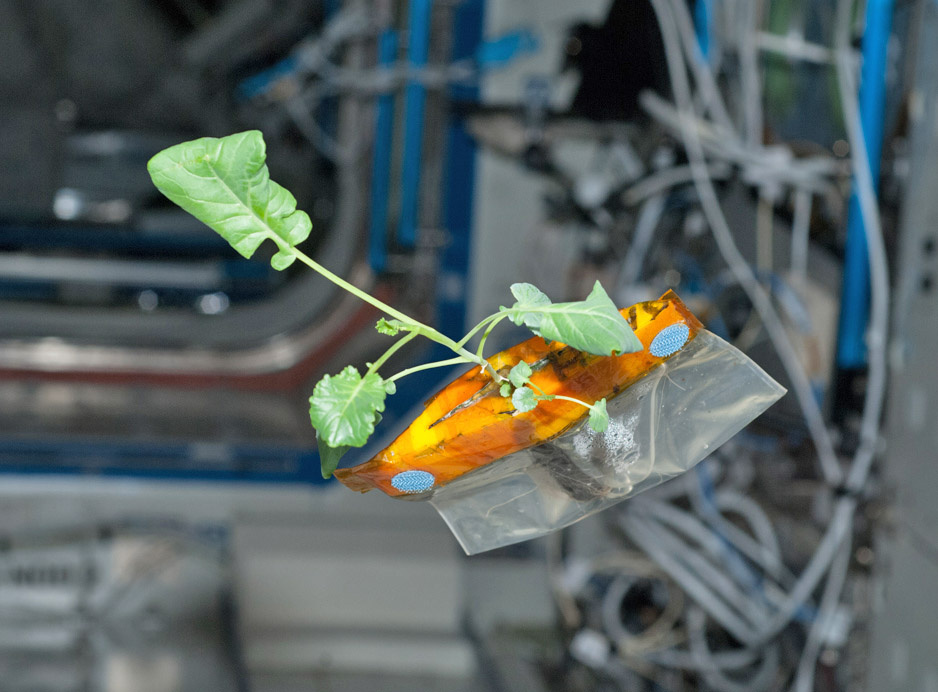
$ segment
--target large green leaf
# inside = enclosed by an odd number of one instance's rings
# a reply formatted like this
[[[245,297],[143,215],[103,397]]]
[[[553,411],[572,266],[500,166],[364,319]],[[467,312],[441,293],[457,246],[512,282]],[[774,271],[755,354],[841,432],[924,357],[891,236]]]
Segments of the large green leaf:
[[[373,433],[378,413],[384,410],[384,403],[387,392],[383,379],[377,373],[370,373],[363,378],[353,366],[349,365],[340,373],[334,376],[326,375],[318,382],[310,399],[310,416],[313,427],[317,430],[320,439],[330,447],[337,448],[344,446],[362,447]]]
[[[502,308],[516,324],[524,325],[547,340],[556,340],[583,351],[598,355],[616,355],[640,351],[643,347],[626,320],[619,312],[599,282],[597,281],[588,297],[582,301],[552,304],[546,296],[531,284],[512,284],[511,290],[517,301],[511,308]]]
[[[311,229],[311,221],[306,213],[296,209],[296,200],[290,192],[271,180],[265,163],[266,149],[262,134],[255,130],[218,138],[202,138],[173,146],[155,155],[148,163],[148,170],[155,185],[165,196],[219,233],[243,256],[249,259],[265,239],[274,240],[280,251],[270,260],[275,269],[284,269],[296,259],[290,249],[307,238]]]

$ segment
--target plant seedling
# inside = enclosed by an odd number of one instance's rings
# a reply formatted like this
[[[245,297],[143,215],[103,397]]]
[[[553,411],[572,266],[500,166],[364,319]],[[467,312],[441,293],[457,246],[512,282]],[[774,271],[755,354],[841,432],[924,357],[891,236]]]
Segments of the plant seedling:
[[[495,371],[483,355],[487,339],[497,324],[507,318],[547,340],[555,340],[600,357],[641,351],[641,344],[598,281],[586,300],[556,304],[532,284],[518,282],[510,287],[515,303],[482,320],[457,341],[402,313],[323,267],[296,247],[309,237],[312,226],[309,216],[296,208],[296,200],[290,192],[270,179],[266,161],[266,147],[260,131],[248,131],[221,138],[202,138],[170,147],[154,156],[147,165],[154,184],[164,195],[221,235],[243,256],[249,259],[263,242],[270,241],[278,248],[270,263],[279,271],[298,261],[387,315],[376,323],[377,332],[397,339],[363,374],[350,364],[337,374],[324,376],[315,386],[309,401],[311,422],[316,431],[324,479],[331,476],[343,454],[351,448],[364,446],[374,431],[388,395],[394,394],[396,380],[422,370],[464,363],[482,367],[500,385],[500,391],[520,413],[535,408],[540,401],[552,398],[530,382],[532,371],[528,363],[519,363],[505,376]],[[378,371],[394,353],[419,335],[452,350],[453,358],[417,365],[386,377]],[[601,433],[608,424],[605,398],[592,404],[561,396],[589,408],[589,426]],[[479,332],[483,333],[475,353],[467,350],[466,344]]]

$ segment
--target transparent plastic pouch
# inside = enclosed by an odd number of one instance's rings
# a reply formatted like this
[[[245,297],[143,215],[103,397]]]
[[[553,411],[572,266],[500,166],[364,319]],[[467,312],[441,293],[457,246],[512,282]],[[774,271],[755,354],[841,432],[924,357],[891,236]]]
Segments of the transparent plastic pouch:
[[[531,411],[517,411],[487,371],[477,368],[456,379],[429,401],[424,410],[393,443],[364,464],[336,471],[336,477],[349,488],[363,492],[378,489],[394,498],[431,501],[467,553],[472,554],[541,536],[566,526],[689,469],[750,422],[784,394],[784,389],[743,354],[708,331],[672,291],[658,299],[621,310],[641,343],[642,350],[618,356],[594,356],[537,336],[487,359],[493,370],[504,374],[522,360],[532,366],[531,386],[549,396]],[[604,433],[595,432],[587,425],[587,409],[569,398],[592,404],[606,398],[610,422]]]
[[[547,442],[510,454],[493,464],[461,477],[434,492],[430,500],[468,555],[539,537],[572,524],[692,468],[778,400],[786,391],[754,362],[731,345],[703,329],[684,348],[607,403],[611,423],[604,433],[596,433],[584,422]]]

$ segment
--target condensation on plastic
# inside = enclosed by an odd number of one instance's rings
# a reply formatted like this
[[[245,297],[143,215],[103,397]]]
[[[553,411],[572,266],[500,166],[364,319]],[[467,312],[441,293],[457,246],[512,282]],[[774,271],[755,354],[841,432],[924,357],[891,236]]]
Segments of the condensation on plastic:
[[[569,525],[692,468],[783,396],[786,390],[739,350],[703,329],[685,347],[607,403],[611,423],[604,433],[596,433],[584,422],[547,442],[522,450],[465,475],[436,490],[430,500],[468,555],[539,537]]]

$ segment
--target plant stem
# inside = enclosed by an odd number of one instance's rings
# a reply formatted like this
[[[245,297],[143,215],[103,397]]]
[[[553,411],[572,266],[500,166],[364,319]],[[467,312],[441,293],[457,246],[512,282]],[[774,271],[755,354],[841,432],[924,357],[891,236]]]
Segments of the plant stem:
[[[403,322],[430,330],[431,328],[396,310],[382,301],[374,297],[335,274],[314,260],[297,248],[285,244],[280,241],[277,245],[282,249],[288,249],[294,253],[296,258],[330,281],[359,298],[391,316]]]
[[[529,380],[525,384],[540,393],[540,396],[547,400],[559,399],[578,404],[586,408],[591,410],[593,406],[581,400],[563,395],[549,395],[544,392],[544,390]]]
[[[399,339],[387,349],[385,353],[381,356],[370,366],[366,375],[376,372],[393,354],[417,336],[417,332],[410,332]]]
[[[414,329],[415,333],[420,333],[431,340],[447,347],[462,357],[466,362],[475,364],[480,366],[483,370],[487,370],[492,378],[497,381],[502,381],[507,379],[498,373],[481,355],[473,354],[458,343],[434,329],[423,326],[419,326]],[[429,332],[423,330],[430,330]]]
[[[581,400],[574,398],[562,395],[548,395],[555,399],[563,400],[578,404],[584,407],[591,410],[593,406]]]
[[[295,247],[288,246],[277,238],[278,247],[292,251],[299,260],[330,281],[359,298],[411,327],[411,333],[420,334],[433,341],[449,348],[469,362],[474,363],[489,371],[491,376],[498,382],[506,379],[500,375],[481,357],[466,350],[463,345],[446,336],[434,328],[419,322],[365,292],[327,269]]]
[[[470,362],[462,357],[456,357],[450,359],[432,362],[409,368],[399,372],[386,380],[392,382],[414,373],[425,370]]]
[[[501,313],[497,313],[488,316],[482,320],[476,325],[457,343],[461,346],[464,346],[475,334],[487,324],[493,320],[501,317]]]
[[[476,355],[481,359],[485,344],[488,337],[496,325],[508,315],[503,313],[494,317],[496,317],[488,326],[480,340]]]

